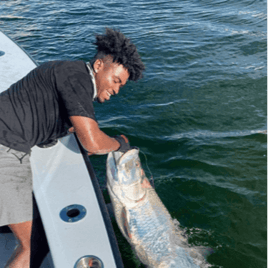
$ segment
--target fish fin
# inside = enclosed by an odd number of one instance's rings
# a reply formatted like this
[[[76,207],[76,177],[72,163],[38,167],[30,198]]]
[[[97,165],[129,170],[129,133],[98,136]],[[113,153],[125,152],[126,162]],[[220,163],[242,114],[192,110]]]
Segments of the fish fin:
[[[131,235],[129,226],[128,221],[127,212],[124,206],[121,213],[121,215],[123,224],[123,228],[125,236],[131,239],[132,239],[132,235]]]

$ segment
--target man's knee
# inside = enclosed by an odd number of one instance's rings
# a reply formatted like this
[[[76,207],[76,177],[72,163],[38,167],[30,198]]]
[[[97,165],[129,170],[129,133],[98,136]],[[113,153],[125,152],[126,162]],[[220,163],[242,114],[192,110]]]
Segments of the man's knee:
[[[26,250],[30,249],[31,241],[32,222],[33,221],[28,221],[26,222],[14,224],[10,224],[9,227],[13,233],[24,250]]]

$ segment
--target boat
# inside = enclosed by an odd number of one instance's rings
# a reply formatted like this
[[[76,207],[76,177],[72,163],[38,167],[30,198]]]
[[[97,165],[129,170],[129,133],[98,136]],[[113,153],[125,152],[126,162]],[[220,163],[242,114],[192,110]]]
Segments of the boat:
[[[109,215],[95,173],[88,157],[81,147],[74,133],[59,139],[54,143],[42,148],[37,146],[33,147],[30,158],[33,175],[33,192],[35,201],[37,205],[37,213],[41,223],[34,232],[42,235],[42,227],[45,238],[44,244],[48,244],[49,253],[40,267],[53,268],[76,268],[97,267],[122,268],[123,264]],[[0,30],[0,92],[8,89],[10,85],[16,82],[37,66],[37,63],[15,42]],[[0,259],[5,262],[15,247],[15,240],[12,233],[0,233]],[[0,268],[4,265],[0,260]]]

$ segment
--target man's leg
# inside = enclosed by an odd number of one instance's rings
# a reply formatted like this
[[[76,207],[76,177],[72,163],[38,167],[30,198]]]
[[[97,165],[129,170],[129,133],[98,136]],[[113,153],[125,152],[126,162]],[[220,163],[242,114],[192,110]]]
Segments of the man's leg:
[[[40,267],[49,250],[48,244],[46,236],[42,222],[36,202],[34,195],[33,196],[33,221],[32,225],[31,246],[31,254],[30,259],[31,257],[30,263],[30,267],[33,268]]]
[[[32,205],[32,176],[30,163],[28,154],[11,149],[0,144],[0,202],[1,206],[0,221],[0,226],[8,225],[17,239],[19,244],[11,258],[6,265],[6,267],[13,268],[29,268],[30,258],[30,247],[32,223]]]
[[[8,261],[6,265],[6,268],[29,268],[30,266],[30,253],[31,239],[32,221],[28,221],[26,222],[15,224],[10,224],[9,227],[10,228],[17,239],[19,243],[17,248],[14,251],[11,257]]]

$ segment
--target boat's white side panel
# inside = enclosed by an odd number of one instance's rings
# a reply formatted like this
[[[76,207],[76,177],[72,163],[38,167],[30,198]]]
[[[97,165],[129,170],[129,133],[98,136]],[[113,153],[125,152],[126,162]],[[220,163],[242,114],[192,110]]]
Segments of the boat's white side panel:
[[[116,266],[99,206],[92,184],[90,177],[74,136],[70,135],[59,140],[55,146],[45,149],[37,147],[32,148],[31,162],[33,173],[33,184],[35,196],[44,226],[52,256],[54,264],[56,268],[73,268],[76,261],[81,257],[85,255],[94,255],[101,259],[105,267],[114,268]],[[21,48],[0,31],[0,92],[9,88],[9,86],[23,77],[33,69],[36,65]],[[60,217],[60,211],[65,207],[73,204],[83,205],[86,209],[86,215],[82,220],[72,223],[63,221]]]
[[[101,259],[105,267],[116,267],[107,234],[106,228],[103,222],[101,213],[88,172],[81,154],[74,136],[70,135],[63,138],[54,146],[46,149],[42,149],[37,147],[33,149],[31,159],[32,166],[34,177],[34,184],[35,194],[47,235],[54,263],[57,268],[63,268],[74,267],[75,262],[81,257],[85,255],[94,255]],[[75,222],[65,222],[60,217],[60,213],[63,208],[72,204],[76,204],[84,206],[86,210],[86,215],[82,220]]]
[[[0,92],[1,92],[9,88],[11,84],[15,83],[22,78],[33,69],[36,67],[35,63],[31,60],[25,52],[16,44],[0,31]]]

